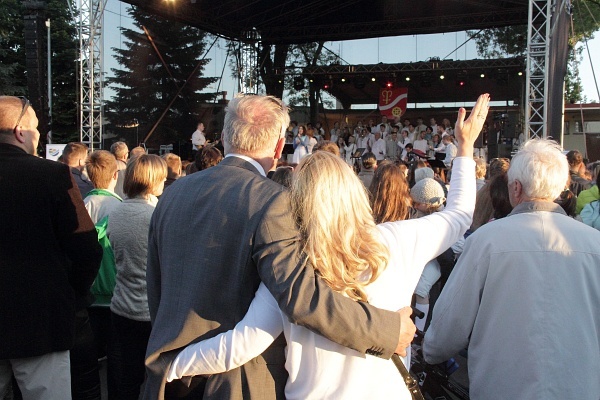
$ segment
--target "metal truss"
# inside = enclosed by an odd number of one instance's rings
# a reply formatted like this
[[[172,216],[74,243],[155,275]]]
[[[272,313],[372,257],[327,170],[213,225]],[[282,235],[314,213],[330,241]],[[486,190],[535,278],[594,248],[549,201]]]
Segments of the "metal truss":
[[[260,39],[259,33],[255,30],[247,31],[243,36],[243,40],[239,42],[240,50],[240,58],[241,62],[239,74],[239,86],[242,93],[249,94],[257,94],[258,84],[258,47]]]
[[[107,0],[79,0],[78,6],[79,16],[79,77],[80,87],[79,110],[80,141],[88,145],[89,149],[93,150],[102,146],[103,126],[103,52],[102,30],[104,9]]]
[[[525,131],[528,138],[547,138],[547,112],[546,101],[549,94],[549,78],[548,80],[551,23],[551,17],[552,11],[555,6],[555,0],[530,0],[529,5],[526,68],[525,117]]]
[[[317,77],[322,76],[352,74],[373,74],[375,75],[384,74],[422,72],[441,71],[449,71],[503,69],[524,69],[524,62],[523,58],[506,58],[504,59],[448,60],[433,60],[422,62],[409,63],[387,64],[359,65],[338,65],[307,67],[303,70],[305,75]],[[297,68],[292,68],[281,73],[287,75],[297,74]]]

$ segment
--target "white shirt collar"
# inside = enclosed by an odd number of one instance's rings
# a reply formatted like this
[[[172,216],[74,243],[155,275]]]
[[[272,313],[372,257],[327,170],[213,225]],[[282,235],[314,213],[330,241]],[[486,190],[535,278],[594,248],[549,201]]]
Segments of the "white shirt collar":
[[[242,159],[252,164],[258,171],[263,177],[266,177],[266,174],[262,166],[255,160],[245,155],[234,153],[230,153],[225,156],[225,158],[230,157],[237,157]]]

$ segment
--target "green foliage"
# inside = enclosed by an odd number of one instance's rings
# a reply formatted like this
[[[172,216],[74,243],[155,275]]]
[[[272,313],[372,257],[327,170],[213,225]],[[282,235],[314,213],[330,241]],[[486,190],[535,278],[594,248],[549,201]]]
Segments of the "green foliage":
[[[0,4],[0,94],[9,95],[26,95],[27,84],[25,72],[25,59],[23,27],[23,10],[21,2],[16,0],[3,0]]]
[[[123,69],[112,69],[114,76],[106,80],[116,94],[107,102],[106,113],[117,133],[130,137],[132,143],[132,130],[119,129],[130,124],[135,120],[139,121],[139,136],[141,141],[161,115],[197,65],[201,64],[196,73],[185,85],[183,89],[152,136],[152,142],[156,144],[175,142],[180,139],[186,140],[199,117],[200,104],[214,99],[215,93],[199,92],[218,79],[203,76],[203,69],[210,60],[202,58],[206,49],[205,33],[195,28],[149,14],[134,7],[127,10],[138,30],[120,28],[124,39],[122,49],[113,48],[116,59]],[[143,27],[147,29],[169,69],[164,66],[145,33]]]
[[[570,32],[568,70],[566,78],[566,88],[565,99],[570,102],[578,102],[583,100],[581,82],[577,67],[577,61],[581,60],[580,51],[576,46],[586,38],[591,39],[600,26],[596,21],[600,22],[600,0],[574,0],[572,14],[572,28]],[[485,30],[477,34],[474,30],[469,32],[476,42],[478,54],[485,58],[499,58],[507,56],[525,56],[527,46],[527,25],[519,25]]]

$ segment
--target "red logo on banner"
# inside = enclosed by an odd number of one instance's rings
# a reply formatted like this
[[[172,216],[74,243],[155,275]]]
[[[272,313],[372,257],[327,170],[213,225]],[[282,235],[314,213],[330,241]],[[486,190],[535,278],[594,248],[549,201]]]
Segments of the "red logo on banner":
[[[402,116],[406,110],[407,106],[407,102],[408,88],[384,88],[380,90],[379,107],[381,114],[391,119]]]

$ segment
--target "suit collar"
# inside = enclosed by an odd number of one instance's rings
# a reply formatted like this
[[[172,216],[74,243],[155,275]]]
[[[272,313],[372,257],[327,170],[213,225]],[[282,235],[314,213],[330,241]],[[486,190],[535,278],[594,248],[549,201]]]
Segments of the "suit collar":
[[[225,165],[231,165],[241,167],[253,172],[262,175],[263,177],[267,177],[263,168],[258,162],[251,158],[247,156],[239,154],[231,153],[227,154],[221,163],[225,163]]]

